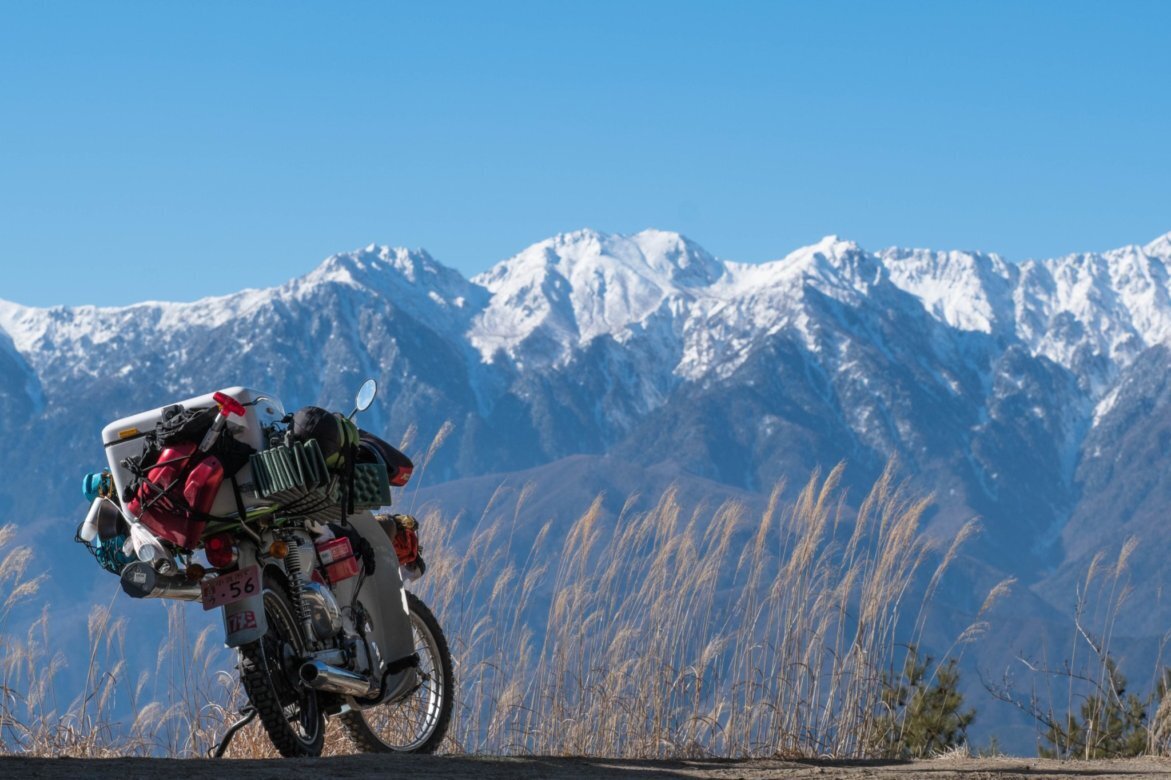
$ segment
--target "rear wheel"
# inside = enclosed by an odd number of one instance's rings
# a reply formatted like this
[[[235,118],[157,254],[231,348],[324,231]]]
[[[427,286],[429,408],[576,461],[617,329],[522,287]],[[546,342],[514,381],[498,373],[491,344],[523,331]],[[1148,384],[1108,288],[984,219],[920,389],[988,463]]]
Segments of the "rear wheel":
[[[415,653],[419,655],[418,686],[395,700],[365,710],[352,710],[343,714],[339,718],[357,748],[364,752],[388,752],[433,753],[446,735],[453,707],[454,683],[451,658],[445,637],[436,619],[429,609],[416,595],[407,592]]]
[[[270,739],[283,757],[313,757],[321,755],[324,735],[324,716],[319,708],[316,692],[299,684],[299,664],[307,651],[292,606],[282,583],[267,575],[264,580],[263,601],[268,627],[267,633],[257,641],[239,647],[239,666],[241,683],[252,705],[256,710]]]

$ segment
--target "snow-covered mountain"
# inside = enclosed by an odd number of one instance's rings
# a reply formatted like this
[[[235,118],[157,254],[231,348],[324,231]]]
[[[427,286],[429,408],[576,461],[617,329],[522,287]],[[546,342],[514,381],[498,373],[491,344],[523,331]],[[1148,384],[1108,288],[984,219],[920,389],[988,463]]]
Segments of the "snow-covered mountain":
[[[0,450],[0,507],[50,539],[68,535],[81,508],[76,479],[103,460],[97,431],[112,418],[222,386],[242,383],[273,390],[291,407],[314,402],[343,408],[364,376],[377,376],[383,392],[363,423],[396,438],[414,424],[424,445],[449,420],[455,429],[428,469],[427,482],[457,502],[462,479],[547,467],[572,456],[576,469],[593,462],[695,475],[737,490],[764,492],[782,477],[800,483],[812,469],[847,460],[855,496],[893,454],[937,503],[930,527],[944,537],[975,513],[987,529],[970,554],[993,574],[1013,573],[1049,603],[1061,602],[1072,574],[1095,552],[1135,532],[1151,542],[1142,586],[1154,594],[1167,585],[1155,552],[1171,540],[1163,519],[1171,507],[1171,481],[1164,479],[1171,401],[1165,378],[1171,363],[1171,233],[1143,246],[1016,264],[978,252],[889,249],[873,253],[833,236],[759,266],[720,260],[679,234],[650,229],[627,237],[584,230],[543,240],[470,280],[421,251],[374,246],[330,257],[312,273],[281,286],[188,303],[40,309],[0,301],[0,432],[11,445]],[[1145,625],[1171,618],[1171,605],[1144,615]]]

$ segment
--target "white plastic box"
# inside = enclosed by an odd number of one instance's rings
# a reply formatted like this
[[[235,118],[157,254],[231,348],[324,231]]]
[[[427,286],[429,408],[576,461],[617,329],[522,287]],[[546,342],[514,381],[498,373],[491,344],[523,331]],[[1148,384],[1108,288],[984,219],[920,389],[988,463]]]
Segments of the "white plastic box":
[[[126,458],[140,455],[144,448],[143,436],[155,430],[155,424],[162,419],[164,410],[179,405],[183,410],[215,407],[212,393],[200,396],[123,418],[107,425],[102,432],[102,438],[118,497],[122,495],[133,477],[120,463]],[[233,398],[245,405],[246,413],[243,418],[233,416],[228,418],[228,429],[236,439],[249,445],[258,451],[267,448],[263,429],[286,416],[281,400],[270,394],[242,387],[233,387],[218,391]],[[221,516],[234,515],[237,509],[230,482],[225,480],[210,511],[212,515]],[[241,486],[252,483],[250,466],[246,464],[235,476]],[[246,506],[251,507],[255,502],[249,489],[242,490]]]

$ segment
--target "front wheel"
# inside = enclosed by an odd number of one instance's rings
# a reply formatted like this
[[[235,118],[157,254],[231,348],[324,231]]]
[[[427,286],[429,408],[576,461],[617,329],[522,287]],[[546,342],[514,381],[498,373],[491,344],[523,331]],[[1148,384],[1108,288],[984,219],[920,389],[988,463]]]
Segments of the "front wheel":
[[[316,691],[300,685],[298,666],[307,649],[283,584],[267,575],[264,580],[263,601],[269,631],[260,639],[239,648],[240,680],[251,704],[255,708],[270,739],[283,757],[315,757],[321,755],[324,736],[324,717],[318,705]]]
[[[444,634],[432,612],[417,596],[408,592],[407,597],[415,651],[419,655],[418,686],[395,700],[366,709],[348,711],[339,718],[356,747],[363,752],[388,752],[433,753],[446,735],[453,707],[454,683],[451,658]]]

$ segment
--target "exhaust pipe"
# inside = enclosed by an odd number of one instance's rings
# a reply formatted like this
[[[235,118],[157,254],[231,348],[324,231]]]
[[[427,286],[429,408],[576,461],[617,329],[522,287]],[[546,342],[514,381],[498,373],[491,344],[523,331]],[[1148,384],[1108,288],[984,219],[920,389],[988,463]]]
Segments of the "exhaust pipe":
[[[202,598],[199,584],[190,582],[181,577],[162,575],[147,563],[142,561],[137,561],[127,565],[121,572],[121,587],[131,598],[164,598],[191,601],[197,601]]]
[[[300,679],[307,686],[317,690],[357,697],[367,697],[378,691],[367,677],[317,661],[308,661],[300,667]]]

